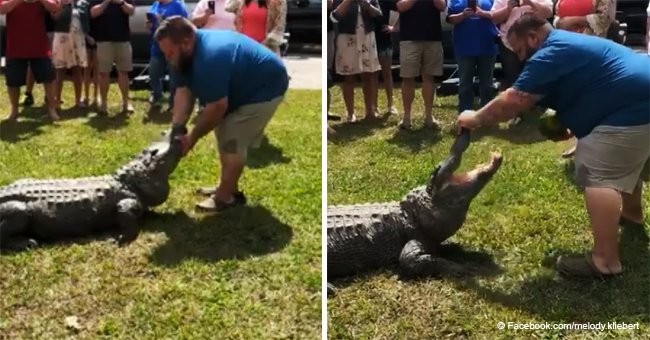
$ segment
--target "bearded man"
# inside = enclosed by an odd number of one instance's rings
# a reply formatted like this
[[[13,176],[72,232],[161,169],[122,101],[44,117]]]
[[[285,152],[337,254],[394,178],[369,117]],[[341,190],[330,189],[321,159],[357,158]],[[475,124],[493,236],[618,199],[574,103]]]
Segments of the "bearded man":
[[[207,133],[215,131],[221,166],[220,182],[214,187],[200,188],[198,192],[209,197],[196,205],[198,210],[206,212],[218,212],[229,207],[246,204],[246,198],[238,188],[238,181],[243,171],[249,146],[259,147],[266,127],[283,99],[288,88],[288,74],[283,62],[277,55],[264,46],[241,34],[228,30],[199,30],[186,18],[175,16],[164,21],[156,31],[154,38],[167,60],[173,67],[178,79],[173,111],[172,135],[184,142],[184,155]],[[196,97],[205,108],[198,117],[192,131],[188,134],[185,125],[192,114]]]
[[[593,250],[585,256],[573,257],[562,256],[558,258],[557,271],[571,278],[608,278],[617,276],[623,272],[618,250],[618,224],[628,228],[643,228],[642,179],[647,180],[650,160],[650,58],[609,40],[553,28],[547,21],[536,16],[525,14],[514,23],[508,33],[509,42],[520,59],[526,61],[523,71],[512,86],[478,111],[466,111],[458,117],[458,126],[471,129],[513,118],[516,113],[530,109],[537,103],[555,110],[559,119],[578,139],[575,158],[576,180],[584,195],[594,240]]]

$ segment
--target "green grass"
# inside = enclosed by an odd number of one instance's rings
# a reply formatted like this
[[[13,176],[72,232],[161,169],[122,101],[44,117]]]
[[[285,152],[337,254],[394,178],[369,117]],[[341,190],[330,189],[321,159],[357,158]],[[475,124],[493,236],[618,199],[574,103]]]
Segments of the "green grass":
[[[131,245],[121,249],[100,238],[91,238],[78,242],[53,244],[28,252],[0,256],[0,339],[62,339],[71,336],[87,339],[110,338],[137,339],[319,338],[321,333],[321,130],[321,91],[290,91],[267,130],[268,141],[249,154],[249,165],[239,183],[249,199],[249,205],[213,217],[194,213],[194,203],[201,199],[192,193],[198,187],[216,183],[219,173],[213,135],[207,135],[181,163],[171,178],[172,191],[168,201],[145,219],[140,237]],[[116,85],[111,86],[111,117],[97,117],[95,113],[62,112],[63,121],[56,126],[47,123],[40,108],[26,109],[18,122],[0,126],[0,186],[21,178],[68,177],[98,175],[111,172],[139,152],[169,127],[170,116],[158,113],[146,119],[148,92],[143,90],[132,93],[136,114],[128,118],[117,116],[120,100]],[[8,99],[4,89],[0,95],[1,116],[8,114]],[[66,82],[64,111],[73,101],[71,84]],[[80,329],[66,328],[65,318],[77,316]],[[34,96],[38,106],[42,103],[42,90],[38,85]]]
[[[336,295],[328,299],[328,334],[331,339],[510,339],[514,338],[561,339],[650,339],[650,253],[647,222],[645,232],[624,231],[621,236],[622,259],[626,272],[624,278],[611,282],[574,282],[557,278],[553,269],[554,260],[559,254],[582,253],[591,249],[592,238],[582,196],[572,182],[571,164],[561,159],[560,154],[571,142],[556,143],[544,140],[537,131],[535,115],[525,117],[523,124],[509,130],[505,126],[475,131],[459,171],[470,169],[489,159],[490,151],[500,150],[505,158],[501,169],[473,202],[464,227],[449,241],[463,248],[456,258],[462,263],[493,268],[492,275],[475,276],[465,280],[431,279],[409,282],[399,281],[392,269],[376,271],[334,283],[340,289]],[[338,133],[328,140],[328,205],[399,200],[409,190],[425,183],[436,164],[447,156],[454,138],[452,124],[456,116],[456,97],[437,97],[434,114],[444,125],[441,132],[423,128],[421,96],[417,91],[413,117],[414,131],[404,132],[395,129],[402,113],[373,122],[331,124]],[[585,323],[612,322],[639,323],[639,330],[608,330],[604,332],[577,330],[498,330],[498,321],[521,323]],[[332,112],[345,115],[340,90],[332,89]],[[361,118],[364,112],[361,91],[356,91],[357,118]],[[647,183],[644,192],[645,215],[650,217],[650,196]],[[398,91],[395,98],[401,111],[401,98]],[[384,105],[384,94],[380,91],[380,106]]]

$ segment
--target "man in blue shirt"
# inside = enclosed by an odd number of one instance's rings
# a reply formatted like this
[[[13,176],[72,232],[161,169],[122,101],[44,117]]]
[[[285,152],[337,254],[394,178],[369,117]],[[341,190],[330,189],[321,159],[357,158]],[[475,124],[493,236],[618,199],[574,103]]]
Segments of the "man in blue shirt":
[[[593,251],[582,257],[559,257],[557,265],[558,272],[570,277],[595,277],[602,278],[615,276],[623,271],[618,252],[618,224],[631,228],[643,228],[643,219],[641,195],[643,178],[647,181],[650,161],[650,58],[609,40],[556,29],[547,22],[532,15],[524,15],[514,23],[508,34],[508,40],[521,60],[527,60],[524,69],[514,85],[477,112],[468,111],[459,116],[458,125],[470,129],[512,118],[515,114],[533,107],[538,102],[557,111],[558,119],[578,138],[575,161],[577,182],[584,195],[594,239]]]
[[[228,30],[199,30],[185,18],[176,16],[166,20],[156,32],[155,37],[164,55],[178,73],[178,85],[174,102],[172,135],[181,140],[185,146],[185,153],[189,152],[198,140],[211,131],[216,133],[221,164],[221,179],[216,189],[208,188],[199,190],[210,198],[196,205],[199,210],[215,212],[246,202],[245,196],[238,189],[238,181],[243,170],[249,145],[259,147],[265,129],[288,89],[288,74],[283,62],[272,50],[239,33]],[[185,126],[193,109],[196,97],[205,108],[197,118],[194,128],[186,135]]]
[[[169,108],[173,108],[173,101],[176,85],[176,80],[160,48],[155,40],[151,39],[149,74],[151,90],[150,104],[158,108],[162,107],[163,95],[162,79],[167,71],[170,75],[169,88]],[[188,14],[184,4],[178,0],[159,0],[153,3],[147,14],[147,26],[149,29],[152,37],[158,27],[163,20],[169,17],[177,15],[187,18]]]

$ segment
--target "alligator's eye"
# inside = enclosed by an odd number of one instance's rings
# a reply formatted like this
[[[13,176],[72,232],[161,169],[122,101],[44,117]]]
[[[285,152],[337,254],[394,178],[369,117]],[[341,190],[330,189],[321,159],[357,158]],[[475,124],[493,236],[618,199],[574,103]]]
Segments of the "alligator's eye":
[[[151,156],[155,156],[158,152],[158,149],[154,149],[150,151],[151,155]]]

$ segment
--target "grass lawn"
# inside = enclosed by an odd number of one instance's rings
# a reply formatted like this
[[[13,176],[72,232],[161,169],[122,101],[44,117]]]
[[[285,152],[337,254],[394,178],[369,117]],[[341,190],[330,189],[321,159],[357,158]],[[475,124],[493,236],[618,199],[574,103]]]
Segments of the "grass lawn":
[[[553,265],[559,254],[582,253],[592,248],[592,239],[583,199],[572,181],[571,163],[561,159],[560,154],[571,142],[556,143],[544,140],[537,131],[536,116],[525,116],[523,124],[509,130],[504,126],[475,132],[459,171],[470,169],[488,160],[492,150],[501,150],[505,161],[493,179],[472,203],[465,225],[449,242],[462,247],[456,258],[462,263],[490,268],[489,273],[463,280],[433,279],[402,283],[391,269],[376,271],[334,283],[340,291],[328,301],[328,333],[331,339],[371,338],[376,339],[533,339],[646,339],[650,338],[650,250],[647,233],[650,202],[649,186],[645,185],[644,199],[646,220],[645,230],[627,230],[621,233],[622,259],[626,273],[623,278],[610,282],[572,282],[556,277]],[[338,133],[328,140],[328,205],[399,200],[409,190],[425,183],[436,164],[447,156],[454,138],[452,126],[456,116],[456,97],[440,97],[436,99],[434,115],[445,124],[440,132],[423,128],[421,96],[417,91],[413,117],[414,131],[406,132],[396,130],[401,114],[370,122],[331,124]],[[639,323],[639,330],[607,330],[603,332],[584,330],[498,330],[499,321],[521,323],[603,323],[612,322]],[[332,88],[332,112],[345,116],[342,96],[338,88]],[[362,95],[360,89],[355,94],[357,118],[364,116]],[[396,92],[397,107],[401,112],[401,96]],[[380,106],[384,105],[385,94],[380,91]]]
[[[201,199],[193,194],[197,187],[216,183],[219,173],[213,135],[206,136],[180,164],[171,179],[172,191],[168,201],[144,220],[144,230],[134,243],[120,249],[101,237],[70,243],[49,245],[29,252],[2,255],[0,263],[0,339],[62,339],[71,336],[88,339],[109,338],[140,339],[319,338],[321,330],[321,92],[291,90],[267,130],[268,141],[250,153],[249,165],[240,183],[249,200],[249,206],[211,216],[194,213],[194,203]],[[116,84],[111,86],[109,117],[97,117],[95,113],[65,111],[73,102],[71,82],[66,82],[64,112],[60,114],[63,120],[56,126],[47,123],[40,108],[26,109],[17,123],[0,126],[0,186],[21,178],[65,177],[99,175],[111,172],[140,151],[169,127],[170,115],[157,113],[146,119],[148,91],[132,92],[136,113],[128,118],[116,115],[121,103]],[[10,111],[5,89],[0,96],[3,117]],[[37,86],[34,97],[38,107],[43,101],[42,87]],[[77,317],[78,325],[67,325],[66,317]]]

